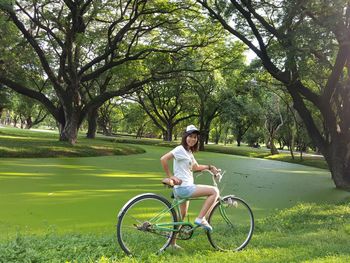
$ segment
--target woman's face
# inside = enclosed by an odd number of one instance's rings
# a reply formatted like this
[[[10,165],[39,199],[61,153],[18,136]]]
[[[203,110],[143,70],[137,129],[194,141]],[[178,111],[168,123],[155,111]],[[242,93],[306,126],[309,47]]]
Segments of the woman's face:
[[[186,137],[186,142],[189,147],[193,147],[197,142],[198,138],[198,135],[195,133],[194,133],[190,134],[190,135]]]

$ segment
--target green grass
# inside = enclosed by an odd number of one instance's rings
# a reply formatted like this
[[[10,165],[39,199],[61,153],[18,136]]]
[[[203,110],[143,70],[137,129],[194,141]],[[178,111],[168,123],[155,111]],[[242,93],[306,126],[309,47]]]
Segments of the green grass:
[[[117,244],[116,239],[112,233],[86,234],[73,234],[59,235],[49,230],[44,236],[30,235],[20,235],[8,242],[0,242],[0,262],[158,262],[280,262],[350,262],[350,249],[348,242],[350,235],[350,212],[349,201],[335,205],[309,203],[299,204],[288,209],[284,209],[256,222],[256,229],[252,239],[247,248],[240,252],[218,252],[211,248],[204,233],[190,240],[178,242],[184,249],[180,251],[167,251],[158,256],[152,254],[137,258],[130,258],[124,255]]]
[[[300,155],[299,153],[295,153],[294,159],[293,160],[290,154],[280,153],[281,154],[267,156],[264,158],[271,160],[275,160],[304,165],[315,167],[323,169],[328,169],[328,166],[323,157],[319,156],[303,156],[301,160]]]
[[[58,141],[58,134],[55,132],[41,132],[24,130],[12,128],[0,128],[0,157],[24,157],[28,158],[47,157],[71,157],[90,156],[113,155],[126,155],[130,154],[143,153],[143,149],[134,145],[122,144],[118,144],[108,141],[98,139],[92,140],[87,139],[82,135],[79,136],[77,144],[73,146],[66,142],[62,142]]]
[[[243,156],[268,159],[273,160],[286,162],[304,165],[324,169],[329,169],[327,164],[322,156],[316,156],[304,155],[301,160],[299,153],[295,152],[295,157],[293,160],[290,154],[280,153],[272,156],[269,149],[263,147],[261,148],[254,148],[243,145],[239,147],[234,145],[217,145],[209,144],[205,146],[205,152],[212,152]],[[128,137],[121,137],[111,138],[105,137],[104,140],[109,141],[113,141],[119,143],[124,143],[142,145],[153,145],[158,146],[173,147],[179,144],[179,142],[165,142],[159,139],[136,139]]]
[[[216,145],[207,145],[205,149],[207,151],[235,155],[239,155],[243,156],[259,158],[264,158],[270,155],[270,151],[266,149],[259,149],[246,146],[240,146],[240,147],[229,145],[230,146]]]
[[[147,151],[142,154],[122,156],[89,157],[73,158],[0,158],[0,232],[2,236],[13,235],[18,231],[27,231],[31,233],[38,233],[50,226],[54,226],[58,232],[74,231],[85,232],[99,232],[107,229],[113,231],[116,215],[118,211],[126,201],[137,194],[151,192],[169,196],[169,190],[164,188],[159,182],[165,176],[158,159],[170,149],[156,146],[141,146]],[[222,184],[222,194],[234,194],[243,198],[251,205],[257,218],[263,217],[278,209],[290,207],[301,201],[310,202],[336,202],[346,197],[349,193],[335,189],[329,173],[325,170],[293,164],[224,154],[205,152],[200,152],[195,155],[199,163],[212,163],[227,171]],[[195,179],[197,183],[211,184],[210,176],[203,175]],[[194,202],[191,206],[192,216],[202,204]]]
[[[350,262],[350,252],[348,242],[350,235],[350,199],[349,192],[335,190],[329,171],[290,163],[210,152],[200,152],[195,155],[199,163],[212,163],[227,171],[221,190],[224,195],[232,193],[244,199],[250,204],[256,219],[256,230],[250,244],[244,251],[237,253],[213,251],[204,233],[188,241],[179,242],[185,251],[167,252],[159,256],[148,255],[140,259],[129,258],[124,255],[116,242],[115,233],[116,215],[125,202],[137,194],[149,192],[170,196],[169,190],[161,186],[160,181],[164,175],[158,158],[170,148],[148,145],[134,146],[142,148],[143,154],[76,158],[0,158],[0,262],[163,262]],[[20,138],[29,138],[28,152],[35,153],[35,142],[47,141],[49,146],[57,140],[57,134],[40,133],[16,130],[0,129],[0,137],[14,136],[13,144]],[[193,201],[190,207],[190,221],[197,215],[202,203]],[[115,143],[99,139],[92,143],[101,147],[108,144],[119,146]],[[204,175],[196,178],[196,183],[209,184],[210,178]]]
[[[145,138],[141,139],[120,136],[116,137],[97,136],[95,140],[86,139],[82,132],[79,136],[77,144],[73,146],[66,142],[62,142],[58,141],[58,132],[47,132],[16,129],[14,128],[0,128],[0,157],[27,157],[31,158],[40,157],[78,157],[116,155],[123,155],[141,153],[143,149],[138,146],[149,145],[169,147],[173,147],[179,144],[179,141],[165,142],[160,139],[149,139]],[[271,155],[269,150],[263,147],[259,149],[254,148],[243,145],[239,147],[230,145],[214,145],[210,144],[205,146],[205,151],[210,152],[224,153],[226,154],[268,159],[300,164],[324,169],[328,169],[328,165],[322,157],[304,156],[302,161],[297,153],[295,159],[292,159],[290,155],[283,153],[275,155]]]

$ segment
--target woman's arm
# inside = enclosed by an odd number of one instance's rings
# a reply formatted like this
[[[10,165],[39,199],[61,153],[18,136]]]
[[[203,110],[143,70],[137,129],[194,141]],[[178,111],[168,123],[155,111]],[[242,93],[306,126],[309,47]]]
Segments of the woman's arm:
[[[166,176],[174,181],[174,184],[181,184],[181,179],[178,178],[174,176],[173,175],[170,170],[169,168],[168,161],[172,160],[174,157],[172,153],[170,152],[169,152],[165,154],[160,158],[161,164],[166,174]]]
[[[195,163],[192,168],[195,171],[199,171],[208,170],[215,174],[218,173],[218,169],[215,166],[211,165],[203,165]]]

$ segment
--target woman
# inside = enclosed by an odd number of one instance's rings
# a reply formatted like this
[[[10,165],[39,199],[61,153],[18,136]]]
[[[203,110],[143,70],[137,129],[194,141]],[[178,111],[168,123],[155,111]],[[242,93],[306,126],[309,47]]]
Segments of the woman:
[[[212,228],[207,221],[205,217],[211,209],[219,196],[219,192],[217,188],[209,185],[198,185],[194,184],[193,171],[198,171],[209,170],[214,174],[218,173],[218,169],[214,166],[210,165],[199,165],[192,154],[198,150],[198,142],[199,130],[193,125],[189,125],[183,135],[181,145],[178,146],[171,151],[162,156],[160,160],[163,168],[168,178],[172,179],[174,183],[174,194],[176,197],[183,198],[198,197],[207,196],[207,197],[198,216],[195,220],[195,224],[202,227],[208,231],[212,231]],[[181,204],[180,208],[182,219],[186,216],[189,204],[189,201]],[[168,163],[169,160],[174,160],[173,165],[173,175],[170,171]],[[174,239],[173,246],[179,248],[176,244]]]

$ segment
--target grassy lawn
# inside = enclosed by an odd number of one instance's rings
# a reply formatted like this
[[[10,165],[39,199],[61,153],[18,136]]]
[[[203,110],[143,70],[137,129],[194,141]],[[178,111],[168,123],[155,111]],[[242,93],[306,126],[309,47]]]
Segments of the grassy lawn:
[[[123,254],[117,244],[116,239],[112,233],[84,234],[72,234],[58,235],[50,230],[44,236],[30,235],[19,235],[10,242],[0,242],[0,262],[134,262],[240,262],[264,262],[268,263],[279,262],[322,262],[326,263],[337,262],[350,262],[350,248],[348,244],[350,233],[350,224],[349,220],[350,212],[349,203],[334,205],[321,205],[306,203],[282,210],[268,217],[258,220],[256,229],[253,238],[247,248],[240,252],[217,252],[211,248],[204,233],[188,241],[179,242],[184,249],[180,251],[166,251],[160,255],[150,255],[139,258],[129,258]]]
[[[335,189],[327,170],[278,161],[210,152],[200,152],[195,155],[199,163],[213,163],[227,171],[221,186],[222,194],[234,194],[246,200],[250,205],[256,218],[256,230],[248,248],[238,253],[217,252],[212,249],[204,233],[188,241],[179,242],[184,251],[169,251],[159,256],[149,255],[144,258],[129,258],[124,255],[116,242],[115,233],[116,215],[125,202],[135,195],[146,192],[153,192],[169,197],[170,190],[162,187],[160,181],[164,175],[158,158],[170,148],[148,145],[129,145],[97,140],[92,144],[103,148],[124,147],[128,149],[138,149],[144,153],[132,155],[68,158],[0,158],[0,262],[173,262],[350,262],[350,249],[348,245],[350,234],[350,193]],[[18,135],[7,129],[0,129],[0,140],[4,140],[4,136],[37,138],[37,142],[48,141],[48,147],[57,141],[57,134],[26,132],[19,131]],[[201,202],[192,202],[190,208],[190,220],[194,218],[201,206]],[[210,177],[203,175],[196,178],[197,183],[210,184]],[[33,153],[36,145],[32,143],[27,149]],[[85,143],[83,138],[79,138],[79,142]],[[0,141],[2,147],[4,141]]]
[[[69,157],[119,155],[125,155],[129,154],[142,153],[143,151],[140,145],[152,145],[168,147],[173,147],[179,144],[179,142],[165,142],[159,139],[135,139],[131,137],[109,137],[98,135],[96,140],[85,139],[85,134],[81,133],[77,144],[73,146],[65,142],[58,141],[58,133],[54,131],[41,131],[23,130],[15,128],[0,128],[0,157],[27,157],[31,158],[40,157]],[[295,153],[295,160],[289,154],[283,153],[275,155],[271,155],[269,150],[265,148],[261,148],[257,149],[243,145],[239,147],[230,145],[214,145],[210,144],[206,146],[205,151],[221,153],[274,160],[300,164],[325,169],[329,169],[323,157],[317,157],[305,155],[300,160],[299,153]]]
[[[42,157],[76,157],[85,156],[118,155],[124,155],[140,153],[144,152],[143,149],[134,145],[122,144],[117,144],[110,141],[92,140],[86,139],[84,135],[80,135],[77,144],[73,146],[66,142],[62,142],[58,141],[58,136],[57,132],[41,132],[11,128],[0,128],[0,157],[27,157],[31,158]]]
[[[271,160],[275,160],[292,163],[315,167],[328,170],[328,166],[323,157],[321,156],[303,156],[301,160],[300,155],[301,154],[297,153],[296,152],[295,157],[294,160],[288,152],[288,154],[284,153],[279,153],[281,154],[265,156],[267,157],[264,158]]]
[[[205,152],[214,152],[227,154],[234,155],[244,156],[257,158],[261,158],[273,160],[287,162],[309,166],[315,167],[323,169],[329,169],[327,164],[322,156],[315,156],[307,154],[304,154],[302,158],[300,158],[300,153],[295,151],[294,155],[295,157],[293,160],[289,153],[282,152],[275,155],[271,155],[270,150],[266,148],[262,147],[258,149],[243,145],[239,147],[235,145],[219,145],[209,144],[205,146]],[[153,139],[137,139],[117,137],[118,138],[104,138],[104,140],[109,141],[111,140],[120,143],[124,143],[142,145],[155,145],[160,146],[173,147],[179,144],[179,142],[165,142],[161,140]]]

